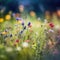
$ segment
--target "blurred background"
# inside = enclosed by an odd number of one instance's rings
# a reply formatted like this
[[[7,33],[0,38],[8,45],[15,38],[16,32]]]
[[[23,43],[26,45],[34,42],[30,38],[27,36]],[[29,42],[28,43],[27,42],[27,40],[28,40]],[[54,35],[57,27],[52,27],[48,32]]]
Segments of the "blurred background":
[[[3,12],[4,11],[4,14],[7,14],[9,11],[11,11],[15,13],[19,12],[19,6],[22,5],[24,6],[25,11],[29,13],[30,11],[34,11],[37,14],[37,16],[44,14],[46,11],[49,11],[51,14],[52,12],[56,12],[57,10],[60,10],[60,0],[0,0],[0,11],[2,11]],[[3,10],[3,11],[2,10]]]

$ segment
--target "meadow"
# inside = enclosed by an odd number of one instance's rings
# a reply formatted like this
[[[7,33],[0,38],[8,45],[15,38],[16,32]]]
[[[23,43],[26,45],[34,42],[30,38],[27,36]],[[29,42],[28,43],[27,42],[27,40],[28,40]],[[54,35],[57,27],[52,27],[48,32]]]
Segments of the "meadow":
[[[60,56],[59,58],[60,54],[60,23],[59,19],[55,16],[52,17],[51,21],[47,20],[48,19],[41,20],[39,16],[39,18],[36,18],[36,16],[33,16],[35,14],[32,14],[32,16],[28,16],[26,18],[18,17],[15,16],[11,17],[10,15],[6,15],[6,17],[4,18],[0,18],[0,60],[57,60],[55,59],[60,60]]]

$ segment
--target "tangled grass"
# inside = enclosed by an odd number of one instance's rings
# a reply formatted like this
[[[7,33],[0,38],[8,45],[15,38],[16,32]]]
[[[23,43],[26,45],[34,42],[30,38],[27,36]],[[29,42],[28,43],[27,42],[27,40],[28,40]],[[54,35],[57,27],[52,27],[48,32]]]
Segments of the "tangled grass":
[[[60,35],[57,31],[58,31],[60,26],[59,21],[55,20],[52,20],[53,23],[49,22],[51,23],[45,23],[45,22],[40,20],[39,22],[36,18],[29,18],[29,17],[22,22],[24,23],[23,25],[21,21],[16,21],[15,17],[13,20],[13,17],[10,21],[6,21],[2,23],[0,23],[0,60],[12,60],[10,59],[15,60],[34,60],[32,59],[37,60],[41,60],[39,59],[44,60],[50,60],[51,57],[51,60],[54,60],[54,56],[58,55],[59,57],[59,51],[57,50],[60,50],[60,46],[59,48],[60,45],[58,43],[59,38],[57,39],[55,38],[58,38],[56,37]],[[57,26],[57,28],[54,27]]]

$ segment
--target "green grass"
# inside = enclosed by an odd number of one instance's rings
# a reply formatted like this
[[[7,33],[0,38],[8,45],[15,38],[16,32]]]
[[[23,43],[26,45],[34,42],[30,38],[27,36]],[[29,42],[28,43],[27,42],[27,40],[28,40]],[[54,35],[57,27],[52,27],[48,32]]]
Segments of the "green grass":
[[[15,60],[41,60],[39,59],[44,60],[45,60],[44,58],[43,52],[44,54],[46,52],[46,54],[48,54],[50,53],[47,53],[48,51],[49,50],[45,51],[44,53],[44,47],[46,44],[48,40],[47,38],[46,40],[47,36],[45,34],[45,30],[43,29],[47,26],[42,25],[45,23],[41,20],[42,21],[39,21],[35,18],[30,18],[28,15],[28,18],[24,20],[26,27],[29,21],[30,22],[32,23],[32,26],[29,30],[28,26],[27,29],[25,29],[23,33],[20,35],[18,33],[19,33],[19,31],[21,31],[23,28],[21,24],[17,24],[20,26],[18,27],[16,27],[15,24],[17,23],[15,19],[11,19],[10,21],[6,21],[2,23],[0,23],[0,31],[2,32],[7,28],[11,27],[11,28],[8,33],[8,36],[5,40],[4,37],[3,39],[4,35],[1,36],[0,34],[0,60],[12,60],[10,59]],[[26,48],[22,47],[22,43],[26,41],[26,40],[30,40],[29,44],[28,42],[29,46]],[[17,46],[14,46],[14,44],[17,39],[19,39],[20,42],[15,45]],[[52,21],[56,24],[58,24],[60,23],[56,20],[54,20]],[[19,48],[20,46],[21,50],[16,50],[18,46]],[[13,36],[11,37],[9,37],[9,36],[12,32]],[[8,48],[12,49],[12,51],[9,51]],[[20,30],[17,32],[17,31],[18,28]],[[17,34],[18,34],[17,36],[14,35]],[[46,59],[47,60],[48,58],[45,57]],[[3,43],[6,42],[6,44]]]

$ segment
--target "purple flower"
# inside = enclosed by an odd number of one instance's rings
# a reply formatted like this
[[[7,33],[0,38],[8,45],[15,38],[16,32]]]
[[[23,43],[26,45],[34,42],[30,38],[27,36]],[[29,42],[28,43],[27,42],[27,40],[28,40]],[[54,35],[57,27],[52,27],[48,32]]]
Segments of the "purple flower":
[[[21,18],[17,17],[16,19],[17,21],[20,20],[24,20]]]
[[[48,29],[50,30],[48,31],[53,33],[55,31],[51,29]]]
[[[23,31],[24,30],[20,31],[20,34],[24,33],[23,32]]]
[[[28,25],[29,26],[32,24],[29,22]]]
[[[16,18],[16,20],[19,20],[19,18]]]
[[[22,26],[24,26],[24,22],[22,22]]]

